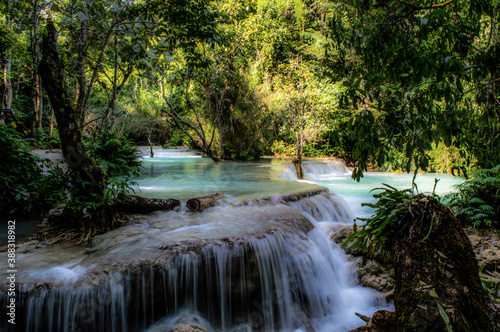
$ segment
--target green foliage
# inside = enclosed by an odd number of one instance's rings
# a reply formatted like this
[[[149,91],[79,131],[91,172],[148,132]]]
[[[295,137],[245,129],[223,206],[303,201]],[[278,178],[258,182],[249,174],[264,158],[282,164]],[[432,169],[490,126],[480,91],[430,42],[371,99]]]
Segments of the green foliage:
[[[383,190],[372,196],[378,200],[375,204],[369,203],[363,203],[362,206],[367,206],[376,209],[375,214],[369,218],[360,218],[359,220],[366,223],[342,244],[342,248],[345,248],[350,242],[354,240],[352,247],[358,246],[367,252],[373,254],[376,249],[380,247],[386,256],[390,253],[396,232],[400,228],[403,217],[412,211],[407,206],[411,206],[415,198],[411,193],[411,189],[402,190],[398,190],[384,183],[387,188],[376,188],[372,190]]]
[[[288,144],[283,141],[274,141],[270,149],[273,154],[277,156],[290,156],[294,154],[296,147],[292,144]]]
[[[61,164],[56,164],[48,165],[49,169],[40,180],[37,193],[37,198],[46,204],[45,209],[49,209],[56,206],[69,203],[74,195],[71,184],[72,182],[72,176],[65,166],[64,167],[62,162]]]
[[[498,5],[478,0],[470,1],[445,1],[437,4],[431,1],[389,1],[385,2],[353,1],[339,1],[339,9],[330,21],[331,43],[328,52],[330,60],[328,64],[332,75],[342,80],[347,88],[341,97],[341,106],[347,110],[360,110],[372,113],[374,118],[358,117],[353,121],[353,127],[373,125],[364,141],[360,137],[354,141],[353,158],[358,160],[356,176],[366,169],[370,163],[387,160],[389,151],[396,150],[402,153],[406,159],[405,170],[428,167],[428,153],[434,144],[444,143],[448,147],[460,148],[460,165],[475,162],[482,167],[492,167],[500,162],[500,151],[495,148],[500,143],[500,128],[498,122],[499,112],[496,83],[499,71],[498,62],[493,65],[492,54],[498,55],[498,47],[500,11]]]
[[[188,138],[184,135],[178,130],[174,130],[171,138],[168,143],[164,144],[162,148],[167,148],[179,146],[190,146],[191,143]]]
[[[414,183],[412,189],[399,190],[385,183],[385,187],[372,189],[372,191],[382,190],[372,196],[378,200],[374,203],[364,203],[361,205],[375,209],[375,213],[369,218],[358,218],[364,223],[358,231],[358,227],[355,223],[355,231],[342,245],[343,249],[352,241],[351,247],[360,247],[371,256],[378,248],[381,248],[382,252],[386,258],[390,256],[396,234],[403,226],[402,222],[406,222],[408,215],[411,215],[412,222],[418,222],[424,219],[428,213],[431,221],[428,233],[421,241],[424,241],[429,235],[433,229],[434,216],[432,211],[427,211],[426,206],[427,202],[435,198],[440,199],[435,193],[435,189],[438,181],[436,178],[433,193],[429,196],[422,194],[414,194],[417,188]]]
[[[445,201],[453,210],[456,216],[466,225],[471,225],[475,227],[482,226],[494,226],[498,228],[500,225],[500,164],[495,167],[490,169],[480,169],[469,174],[471,178],[456,186],[458,192],[449,194],[445,197]]]
[[[499,279],[493,278],[488,278],[484,276],[481,276],[481,284],[484,290],[489,294],[494,297],[498,300],[498,295],[500,291],[500,281],[497,280]],[[485,265],[481,265],[480,267],[479,265],[479,272],[481,275],[481,273],[484,269]]]
[[[137,175],[141,173],[142,161],[138,150],[133,143],[124,137],[119,138],[113,138],[109,135],[104,134],[97,140],[93,140],[90,147],[91,155],[98,165],[102,167],[108,177],[115,177]]]
[[[54,149],[61,148],[61,145],[59,137],[57,133],[54,135],[50,135],[50,129],[48,128],[44,128],[42,129],[37,129],[35,132],[35,138],[36,139],[32,140],[32,144],[36,146],[36,148],[43,149]]]
[[[37,206],[36,193],[39,179],[42,173],[41,162],[36,156],[32,154],[28,143],[22,139],[19,133],[14,129],[4,125],[0,127],[0,153],[2,157],[0,160],[0,211],[7,215],[15,213],[30,213]]]
[[[431,159],[431,169],[433,172],[444,173],[450,173],[455,174],[464,173],[464,171],[467,167],[466,163],[463,157],[461,156],[460,151],[457,147],[451,146],[449,147],[442,143],[437,146],[433,143],[433,149],[429,152],[429,156]]]

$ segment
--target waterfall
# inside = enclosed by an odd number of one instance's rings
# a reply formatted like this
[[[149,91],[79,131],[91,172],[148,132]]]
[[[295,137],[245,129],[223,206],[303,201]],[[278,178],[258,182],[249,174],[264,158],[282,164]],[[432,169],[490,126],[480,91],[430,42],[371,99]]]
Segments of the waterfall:
[[[332,176],[330,175],[335,174],[343,175],[347,173],[351,174],[350,173],[343,163],[339,161],[333,162],[307,162],[303,163],[305,178],[310,179],[317,176],[326,175]]]
[[[145,262],[122,273],[115,271],[108,273],[103,281],[101,277],[96,277],[94,283],[83,287],[74,285],[37,290],[35,286],[21,287],[18,291],[22,296],[19,305],[26,314],[18,323],[26,331],[145,331],[159,321],[167,317],[176,317],[187,310],[205,318],[212,328],[222,331],[230,331],[243,324],[253,331],[291,331],[306,326],[313,326],[314,322],[328,316],[342,316],[349,307],[350,297],[345,295],[345,290],[355,288],[352,272],[348,269],[344,258],[334,253],[333,246],[319,229],[315,228],[308,232],[283,228],[262,236],[232,242],[222,241],[200,247],[195,243],[185,243],[182,252],[177,252],[172,248],[166,248],[164,262]],[[369,300],[366,305],[374,305],[377,299],[369,296],[368,292],[358,290],[357,295]]]
[[[315,179],[324,175],[330,176],[333,174],[337,174],[340,176],[350,175],[350,171],[346,167],[341,161],[320,162],[312,161],[303,161],[302,166],[304,173],[304,177],[306,180]],[[293,181],[298,181],[298,180],[294,164],[289,164],[284,167],[279,177],[284,180]]]
[[[91,247],[69,249],[62,244],[55,244],[47,248],[36,249],[19,255],[16,297],[16,331],[92,331],[155,332],[190,327],[210,331],[346,331],[363,324],[354,312],[370,315],[385,303],[370,290],[357,286],[355,274],[343,251],[329,239],[330,234],[322,230],[321,222],[351,223],[352,215],[342,199],[323,187],[300,183],[295,186],[283,186],[281,181],[275,181],[277,188],[294,188],[280,193],[275,191],[252,198],[229,197],[201,213],[193,213],[185,210],[153,213],[146,216],[137,216],[125,225],[95,238]],[[0,305],[6,306],[10,298],[3,291],[0,295]],[[308,174],[320,173],[318,165],[306,166]],[[7,330],[8,324],[4,314],[0,319],[0,328]],[[0,269],[7,270],[2,264],[7,261],[3,254]],[[5,284],[0,282],[0,288],[5,289]]]
[[[316,221],[330,221],[344,223],[351,223],[354,219],[351,211],[343,199],[333,193],[326,194],[319,194],[296,201],[292,202],[288,202],[289,205],[307,213],[313,217]]]

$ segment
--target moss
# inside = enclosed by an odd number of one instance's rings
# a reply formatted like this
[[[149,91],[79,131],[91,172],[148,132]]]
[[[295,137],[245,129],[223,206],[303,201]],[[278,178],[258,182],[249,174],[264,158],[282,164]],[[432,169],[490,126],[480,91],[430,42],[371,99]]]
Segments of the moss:
[[[488,314],[487,296],[480,283],[478,267],[468,238],[451,211],[432,198],[420,195],[414,197],[411,207],[411,212],[402,216],[399,230],[395,235],[393,245],[393,258],[396,279],[395,300],[396,312],[399,331],[447,331],[446,320],[454,332],[479,331],[493,331],[493,323]]]

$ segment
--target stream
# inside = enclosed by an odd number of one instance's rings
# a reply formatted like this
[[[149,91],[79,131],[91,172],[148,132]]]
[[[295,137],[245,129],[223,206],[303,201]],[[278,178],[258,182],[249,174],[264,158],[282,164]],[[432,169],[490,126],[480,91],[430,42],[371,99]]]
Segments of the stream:
[[[143,174],[134,179],[138,185],[137,194],[149,197],[181,199],[183,207],[179,210],[132,216],[126,225],[96,237],[89,248],[67,243],[33,249],[27,244],[18,247],[16,259],[16,331],[179,331],[185,328],[203,331],[347,331],[365,323],[354,312],[370,315],[380,308],[392,308],[375,291],[357,285],[355,271],[342,250],[329,238],[339,225],[351,225],[355,217],[367,217],[374,211],[361,207],[361,203],[372,201],[370,190],[386,182],[398,188],[411,187],[412,174],[367,173],[359,184],[351,180],[349,170],[339,161],[311,161],[304,164],[306,179],[298,181],[287,161],[270,158],[245,163],[231,162],[214,163],[193,151],[183,149],[155,150],[155,158],[145,157]],[[185,206],[186,199],[210,194],[220,191],[227,196],[214,206],[200,213],[188,211]],[[0,258],[2,277],[0,303],[5,308],[9,300],[6,293],[7,254],[2,251]],[[439,174],[438,193],[449,192],[460,179]],[[417,176],[419,192],[431,192],[434,185],[434,175]],[[1,315],[0,327],[12,329],[5,316]]]

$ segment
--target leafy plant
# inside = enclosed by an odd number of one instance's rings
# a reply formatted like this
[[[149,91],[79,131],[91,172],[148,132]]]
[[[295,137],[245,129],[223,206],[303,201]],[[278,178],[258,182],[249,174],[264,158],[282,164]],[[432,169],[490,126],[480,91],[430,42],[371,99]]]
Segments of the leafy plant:
[[[495,167],[490,169],[480,169],[469,174],[471,178],[456,186],[459,191],[445,196],[445,203],[452,208],[455,214],[464,224],[476,227],[486,225],[486,226],[493,225],[497,227],[500,225],[500,164]]]
[[[61,204],[65,204],[69,201],[71,201],[71,184],[72,180],[69,171],[60,164],[52,165],[45,175],[41,179],[39,184],[37,193],[38,199],[46,203],[46,208],[50,208]]]
[[[51,149],[60,148],[61,146],[60,140],[58,135],[50,135],[50,129],[48,128],[43,128],[43,129],[35,131],[35,138],[34,142],[35,146],[41,149]]]
[[[292,144],[288,144],[283,141],[274,141],[271,147],[271,152],[275,154],[277,156],[292,156],[295,150],[295,146]]]
[[[357,219],[366,223],[358,231],[355,223],[355,231],[342,245],[343,249],[353,241],[350,247],[360,247],[372,256],[376,249],[381,248],[383,253],[386,257],[390,256],[392,246],[395,239],[395,235],[401,227],[402,222],[408,214],[412,214],[412,219],[417,220],[423,220],[426,212],[422,207],[422,202],[435,198],[439,198],[434,192],[438,180],[436,180],[433,193],[429,196],[422,194],[414,194],[413,190],[417,189],[415,183],[412,189],[399,190],[387,184],[382,184],[386,187],[372,189],[372,191],[377,190],[383,190],[372,196],[377,199],[377,203],[362,203],[362,206],[366,206],[375,209],[375,214],[369,218],[359,218]],[[426,239],[432,230],[433,217],[431,214],[431,224],[428,233],[422,240]]]
[[[481,277],[481,284],[484,290],[489,294],[497,298],[500,291],[500,282],[495,278],[490,278],[482,276]],[[485,266],[480,264],[479,269],[479,274],[483,271]]]
[[[3,156],[0,159],[0,210],[3,215],[15,213],[28,213],[32,211],[37,203],[36,198],[37,184],[42,172],[40,160],[35,155],[31,154],[30,148],[28,144],[15,129],[7,126],[0,126],[0,154]]]
[[[371,254],[380,246],[386,255],[390,252],[392,245],[393,237],[400,226],[400,222],[403,216],[409,212],[407,205],[411,204],[413,200],[410,189],[402,190],[398,190],[390,185],[384,184],[385,188],[375,188],[371,190],[381,190],[383,191],[372,196],[377,199],[377,203],[362,203],[362,205],[376,209],[375,214],[369,218],[359,218],[358,220],[365,222],[358,231],[355,225],[355,232],[341,245],[344,249],[351,241],[355,240],[351,247],[355,247],[359,246]]]
[[[101,165],[106,174],[110,177],[125,176],[136,175],[140,173],[142,165],[142,161],[139,152],[132,142],[125,138],[113,138],[108,135],[103,134],[105,136],[98,140],[91,143],[91,155],[95,160],[97,164]]]

